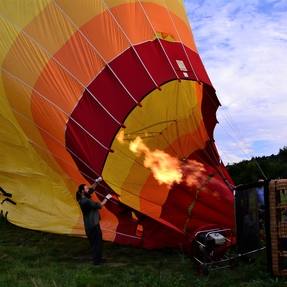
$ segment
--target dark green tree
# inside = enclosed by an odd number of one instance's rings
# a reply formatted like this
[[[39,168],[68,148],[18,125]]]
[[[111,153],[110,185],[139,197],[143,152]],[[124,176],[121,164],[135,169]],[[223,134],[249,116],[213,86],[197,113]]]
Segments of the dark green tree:
[[[227,165],[227,168],[236,185],[241,184],[252,183],[257,181],[265,176],[269,179],[287,178],[287,145],[278,151],[280,152],[276,155],[265,156],[259,157],[255,157],[250,160],[245,160],[238,163],[232,164]],[[262,173],[261,170],[263,171],[264,175]]]

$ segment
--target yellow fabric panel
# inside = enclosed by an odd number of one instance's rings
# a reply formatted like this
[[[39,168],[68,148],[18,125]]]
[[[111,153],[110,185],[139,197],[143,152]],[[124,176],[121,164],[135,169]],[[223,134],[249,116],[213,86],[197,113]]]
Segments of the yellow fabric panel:
[[[46,49],[52,54],[59,50],[70,37],[74,34],[78,27],[74,27],[73,25],[62,11],[56,6],[54,0],[48,5],[46,6],[45,10],[36,17],[25,28],[25,32],[29,34],[33,39],[36,39],[37,43]]]
[[[5,80],[5,87],[8,94],[11,106],[21,126],[29,139],[38,150],[43,150],[39,153],[47,160],[48,155],[48,164],[51,166],[60,165],[67,174],[76,180],[80,180],[82,178],[72,158],[65,148],[65,144],[64,131],[66,126],[66,122],[68,118],[65,114],[57,109],[40,96],[47,97],[47,93],[41,93],[40,95],[35,91],[28,88],[20,82],[4,74],[2,75]],[[51,82],[49,91],[53,93],[53,86]],[[41,129],[41,136],[37,127],[40,125],[44,132]],[[34,100],[30,100],[31,93],[34,94]],[[54,162],[51,152],[52,152],[58,164]],[[51,117],[53,120],[55,124],[51,125]],[[31,103],[32,101],[33,116],[31,110]],[[44,144],[42,137],[46,140]],[[46,83],[50,83],[49,82],[46,78]],[[63,84],[61,88],[66,87]]]
[[[3,65],[5,69],[2,74],[5,81],[10,83],[5,85],[5,92],[13,108],[22,115],[25,108],[25,114],[31,121],[35,121],[34,116],[40,114],[41,118],[41,122],[35,122],[36,125],[41,125],[43,121],[48,123],[48,132],[61,141],[60,150],[58,145],[49,137],[51,145],[55,147],[49,151],[55,152],[55,155],[60,154],[63,159],[59,161],[64,169],[72,176],[76,179],[82,178],[69,154],[64,150],[65,143],[64,134],[67,118],[62,111],[55,110],[54,103],[69,114],[74,107],[82,93],[83,87],[66,73],[62,68],[53,61],[48,62],[49,60],[48,56],[40,46],[24,34],[20,34],[12,47],[11,47]],[[23,128],[27,127],[25,131],[33,142],[39,143],[40,134],[35,127],[31,128],[23,118],[17,116]],[[8,23],[7,35],[10,31],[15,32],[14,28]],[[51,117],[54,113],[55,126],[50,124]],[[47,146],[40,143],[40,146],[47,150]],[[49,103],[41,97],[45,97],[52,102]],[[50,161],[52,159],[49,155],[49,164],[56,165]],[[34,111],[34,115],[31,114],[31,104]],[[74,165],[71,170],[70,165]],[[10,84],[12,80],[14,84]],[[48,158],[45,154],[44,158]],[[33,92],[33,97],[30,96]],[[66,164],[67,160],[69,165]],[[30,94],[27,94],[28,90]]]
[[[8,219],[15,224],[34,229],[64,233],[70,233],[81,215],[73,196],[76,186],[74,182],[63,173],[59,167],[46,151],[45,146],[36,127],[27,121],[21,121],[22,124],[26,123],[25,131],[29,132],[25,136],[13,115],[6,97],[7,90],[10,96],[9,100],[17,104],[19,118],[24,116],[32,120],[30,102],[31,90],[13,79],[3,71],[1,75],[5,82],[5,90],[1,79],[0,88],[0,148],[1,152],[0,167],[0,181],[3,188],[14,195],[12,199],[16,202],[17,206],[5,202],[1,207],[4,213],[8,212]],[[45,8],[47,1],[9,1],[0,2],[0,11],[1,15],[0,22],[1,27],[0,62],[5,61],[4,68],[11,72],[32,87],[48,59],[45,54],[40,51],[38,47],[18,32]],[[35,142],[43,147],[42,154],[39,150],[35,152],[27,135],[32,137]],[[8,51],[10,57],[6,58]],[[41,157],[45,158],[44,162]]]
[[[9,49],[9,53],[7,53],[2,65],[4,69],[11,73],[15,76],[18,77],[26,83],[33,86],[38,77],[47,61],[49,60],[45,54],[37,48],[37,46],[26,39],[23,35],[19,34],[13,46]],[[16,36],[14,36],[17,32],[8,22],[7,25],[8,28],[4,30],[1,25],[1,34],[4,33],[6,34],[6,40],[11,41]],[[7,38],[10,37],[10,39]]]
[[[34,82],[41,72],[48,59],[45,56],[39,48],[22,34],[17,39],[14,46],[10,49],[9,54],[5,60],[2,76],[5,81],[5,92],[8,97],[13,109],[20,113],[20,118],[18,115],[19,122],[24,129],[29,138],[34,142],[38,143],[42,146],[39,133],[36,127],[31,128],[31,124],[27,126],[27,122],[21,115],[25,116],[32,121],[34,121],[31,111],[31,95]],[[61,77],[59,76],[51,78],[51,71],[48,77],[44,78],[45,85],[41,85],[44,87],[51,82],[47,89],[49,92],[53,92],[52,88],[57,82],[62,91],[68,83],[65,79],[61,82]],[[62,104],[57,100],[59,105],[70,105],[70,109],[66,110],[68,112],[73,108],[76,100],[66,102],[73,94],[69,89],[67,93],[70,97],[64,97],[65,102]],[[52,135],[62,140],[62,144],[64,147],[64,130],[67,117],[62,118],[63,127],[62,132],[57,129],[58,135],[54,134]],[[13,31],[15,34],[15,30],[8,23],[7,27],[12,29],[1,29],[2,34],[6,34],[7,37],[13,38]],[[62,146],[63,153],[67,155],[71,163],[75,166],[74,162]],[[43,116],[43,107],[38,105],[37,110]],[[48,114],[47,119],[50,124],[50,118],[51,114]],[[55,165],[51,160],[49,155],[49,164]],[[76,178],[79,178],[79,173],[76,169]],[[43,96],[47,98],[47,93],[44,92]],[[34,97],[40,97],[36,92]],[[81,90],[76,94],[81,94],[83,90]],[[44,145],[44,150],[48,148]],[[11,76],[10,72],[14,73]],[[52,127],[56,126],[50,125]]]
[[[12,110],[18,122],[21,126],[24,131],[26,136],[31,144],[33,144],[37,151],[52,169],[54,169],[60,172],[59,167],[54,160],[50,154],[50,152],[47,148],[46,144],[43,140],[41,134],[40,136],[38,128],[32,118],[30,106],[29,104],[30,100],[31,90],[25,89],[14,81],[4,75],[3,76],[5,79],[5,88],[10,91],[10,102],[17,102],[17,109],[12,107]]]
[[[27,138],[23,134],[11,112],[7,101],[3,94],[3,85],[1,80],[0,85],[0,148],[1,152],[0,165],[0,178],[1,186],[8,192],[13,194],[12,199],[18,204],[15,206],[6,202],[0,206],[4,213],[8,212],[8,218],[11,222],[21,226],[35,229],[63,233],[70,233],[79,216],[79,212],[74,199],[70,191],[76,189],[75,185],[70,178],[66,178],[63,174],[59,175],[44,162],[30,145]]]
[[[79,1],[61,0],[57,0],[57,3],[60,8],[65,11],[66,15],[70,15],[69,16],[78,27],[80,27],[86,23],[92,20],[93,18],[98,16],[104,12],[105,8],[104,1],[92,0]]]
[[[36,0],[38,1],[32,0],[1,0],[0,3],[0,13],[1,17],[8,19],[13,22],[20,26],[21,28],[25,27],[28,23],[43,11],[48,3],[52,0]]]
[[[17,36],[18,38],[18,32],[14,29],[13,29],[11,25],[9,25],[6,21],[1,18],[0,19],[0,28],[1,26],[0,33],[1,40],[0,43],[0,63],[2,64],[6,56],[6,55],[14,41]]]
[[[203,124],[201,112],[202,86],[195,82],[187,81],[180,81],[173,81],[162,86],[162,91],[156,90],[149,94],[142,102],[142,107],[136,107],[125,121],[125,139],[135,139],[136,136],[140,136],[144,139],[144,143],[152,150],[157,149],[168,151],[172,155],[180,158],[186,157],[195,150],[203,148],[208,137]],[[139,210],[146,212],[155,217],[160,214],[160,206],[165,201],[168,190],[165,186],[160,186],[153,178],[150,171],[143,166],[143,159],[135,156],[128,148],[128,144],[121,144],[115,139],[111,148],[116,151],[108,156],[103,172],[104,178],[114,189],[119,194],[122,201],[128,205]],[[150,190],[157,190],[155,194],[150,194],[148,200],[148,209],[142,205],[141,197],[148,198],[143,196],[143,189]],[[193,135],[197,135],[195,141]],[[177,143],[181,140],[181,144]]]

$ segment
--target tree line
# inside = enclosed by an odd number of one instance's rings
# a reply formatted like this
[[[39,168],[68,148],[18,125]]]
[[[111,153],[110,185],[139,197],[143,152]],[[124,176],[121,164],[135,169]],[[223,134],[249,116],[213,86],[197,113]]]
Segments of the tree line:
[[[240,184],[253,183],[260,179],[264,179],[264,176],[265,175],[267,179],[276,179],[283,178],[287,179],[287,146],[286,146],[279,150],[279,153],[275,155],[273,154],[269,156],[255,157],[251,158],[251,160],[245,160],[238,163],[230,164],[226,166],[230,174],[236,185]],[[264,175],[263,175],[260,169],[263,171]]]

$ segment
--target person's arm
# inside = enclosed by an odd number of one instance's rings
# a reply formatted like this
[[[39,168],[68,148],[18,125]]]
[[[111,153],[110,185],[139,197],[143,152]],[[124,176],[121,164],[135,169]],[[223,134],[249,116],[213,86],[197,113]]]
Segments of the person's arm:
[[[103,201],[100,203],[102,207],[103,206],[104,206],[111,197],[112,199],[112,195],[111,194],[107,194]]]
[[[104,206],[111,197],[112,199],[112,195],[108,194],[107,194],[103,201],[99,203],[100,202],[93,202],[93,204],[97,204],[97,207],[95,205],[94,208],[99,208],[100,208]],[[103,180],[101,176],[100,176],[96,179],[95,180],[90,189],[92,191],[89,193],[92,193],[95,189],[98,184]]]
[[[107,202],[111,197],[112,199],[112,195],[111,194],[107,194],[105,198],[104,198],[102,202],[96,202],[90,199],[87,199],[86,203],[85,201],[86,206],[89,206],[89,208],[97,209],[101,209]]]
[[[91,185],[91,189],[94,190],[95,190],[95,189],[99,183],[103,180],[101,176],[99,176],[99,177],[95,179],[94,183]]]

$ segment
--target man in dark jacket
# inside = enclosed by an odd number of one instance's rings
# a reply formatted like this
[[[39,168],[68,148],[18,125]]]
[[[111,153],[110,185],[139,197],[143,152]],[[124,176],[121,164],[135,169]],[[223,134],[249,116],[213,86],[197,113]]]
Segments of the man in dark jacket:
[[[76,194],[76,197],[82,211],[85,229],[86,234],[89,240],[91,246],[93,259],[93,263],[96,265],[103,263],[104,261],[102,258],[102,233],[99,222],[100,222],[100,216],[99,209],[101,209],[112,196],[110,194],[106,195],[106,196],[102,202],[96,202],[91,199],[91,194],[94,192],[97,185],[102,179],[100,176],[90,188],[87,185],[83,184],[80,185]]]

